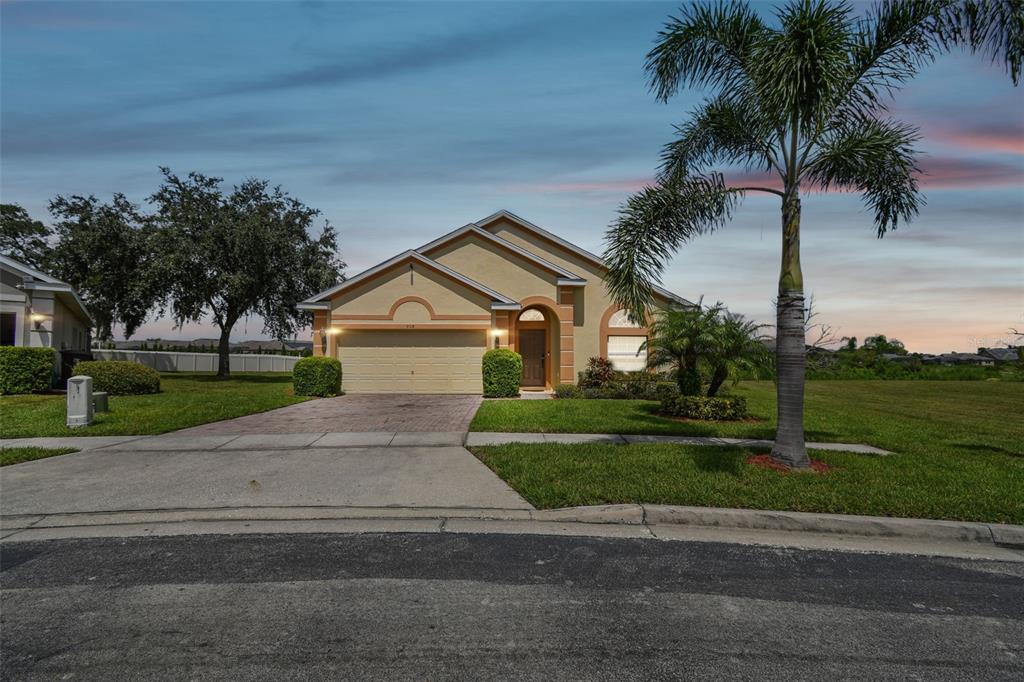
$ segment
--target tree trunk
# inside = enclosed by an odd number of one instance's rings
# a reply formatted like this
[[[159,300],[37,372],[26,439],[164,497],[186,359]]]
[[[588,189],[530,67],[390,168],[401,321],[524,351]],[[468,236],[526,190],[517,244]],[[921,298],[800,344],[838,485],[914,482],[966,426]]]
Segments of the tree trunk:
[[[217,378],[226,378],[230,376],[230,342],[229,342],[232,326],[225,325],[221,330],[218,349],[218,365]]]
[[[777,427],[776,440],[771,455],[774,460],[794,468],[807,468],[810,463],[807,455],[803,423],[804,387],[806,365],[804,300],[799,241],[801,209],[797,190],[788,191],[783,204],[783,233],[782,256],[777,308],[776,353],[777,375]]]
[[[728,377],[728,369],[726,365],[717,365],[714,369],[707,392],[707,397],[715,397],[719,389]]]

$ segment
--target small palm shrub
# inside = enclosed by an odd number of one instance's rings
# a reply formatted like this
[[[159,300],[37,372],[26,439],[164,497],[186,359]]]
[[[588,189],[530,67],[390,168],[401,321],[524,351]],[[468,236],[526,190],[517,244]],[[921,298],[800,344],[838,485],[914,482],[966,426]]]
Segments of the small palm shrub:
[[[341,395],[342,377],[342,366],[339,360],[329,357],[319,356],[301,358],[297,361],[293,370],[293,387],[295,395],[326,397]]]
[[[55,353],[54,349],[19,346],[0,346],[0,394],[18,394],[44,391],[50,388],[54,369]]]
[[[591,357],[588,361],[587,367],[584,371],[580,373],[578,384],[581,388],[599,388],[606,387],[616,379],[616,373],[610,360],[603,357]]]
[[[741,397],[713,397],[682,395],[677,395],[663,400],[661,406],[661,413],[668,416],[682,417],[700,420],[737,420],[746,418],[748,414],[747,404],[745,399]]]
[[[74,374],[88,376],[93,379],[93,392],[105,392],[112,396],[151,394],[160,392],[160,374],[155,369],[130,361],[103,360],[101,361],[79,361],[74,368]]]

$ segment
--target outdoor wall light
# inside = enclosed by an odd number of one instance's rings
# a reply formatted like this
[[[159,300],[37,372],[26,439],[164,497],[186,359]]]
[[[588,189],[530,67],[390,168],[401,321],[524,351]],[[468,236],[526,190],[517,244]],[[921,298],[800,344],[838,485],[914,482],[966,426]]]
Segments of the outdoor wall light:
[[[499,348],[499,340],[501,336],[506,331],[499,329],[492,329],[491,333],[494,339],[494,348]]]
[[[341,333],[343,329],[335,327],[332,327],[327,329],[326,328],[325,333],[328,335],[336,335]]]

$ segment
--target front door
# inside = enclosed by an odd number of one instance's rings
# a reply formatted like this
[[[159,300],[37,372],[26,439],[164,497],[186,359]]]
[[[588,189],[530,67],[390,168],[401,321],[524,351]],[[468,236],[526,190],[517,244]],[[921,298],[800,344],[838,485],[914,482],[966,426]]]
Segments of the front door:
[[[546,334],[544,329],[538,330],[519,330],[519,349],[523,363],[523,374],[521,385],[529,387],[543,387],[545,383],[545,360]]]

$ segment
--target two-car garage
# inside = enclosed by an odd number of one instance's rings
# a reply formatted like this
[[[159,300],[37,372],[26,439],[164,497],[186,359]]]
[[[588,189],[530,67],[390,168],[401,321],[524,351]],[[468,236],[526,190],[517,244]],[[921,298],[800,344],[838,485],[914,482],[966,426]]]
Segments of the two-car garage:
[[[343,390],[347,393],[396,393],[479,394],[482,390],[481,363],[487,340],[486,330],[428,330],[420,328],[408,330],[346,330],[337,337],[337,353],[343,369]]]

